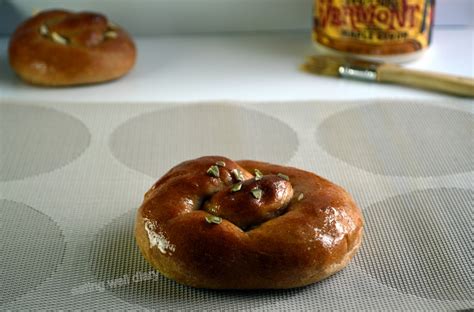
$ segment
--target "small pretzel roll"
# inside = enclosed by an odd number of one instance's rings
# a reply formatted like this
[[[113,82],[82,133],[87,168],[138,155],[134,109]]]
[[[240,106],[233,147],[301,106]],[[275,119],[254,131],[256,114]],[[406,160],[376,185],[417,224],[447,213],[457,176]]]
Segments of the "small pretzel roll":
[[[20,24],[11,37],[9,44],[9,62],[14,71],[24,80],[33,84],[48,86],[63,86],[96,83],[116,79],[124,75],[133,67],[136,57],[136,49],[131,37],[120,27],[109,22],[106,17],[100,14],[88,12],[82,12],[74,13],[62,10],[50,10],[41,12]]]
[[[142,254],[149,263],[164,275],[180,283],[201,288],[228,289],[263,289],[300,287],[322,280],[345,267],[358,249],[362,239],[363,219],[360,211],[348,193],[338,186],[312,173],[294,168],[253,161],[234,161],[220,156],[208,156],[184,162],[173,168],[154,184],[145,195],[145,199],[136,216],[135,231],[136,240]]]

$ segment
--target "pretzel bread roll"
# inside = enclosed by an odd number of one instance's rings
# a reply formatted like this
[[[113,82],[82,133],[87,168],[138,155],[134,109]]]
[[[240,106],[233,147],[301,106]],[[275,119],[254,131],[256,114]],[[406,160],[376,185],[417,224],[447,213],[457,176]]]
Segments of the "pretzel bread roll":
[[[62,10],[50,10],[41,12],[22,23],[15,31],[11,37],[9,44],[9,62],[14,71],[25,81],[34,84],[48,86],[63,86],[98,83],[119,78],[124,75],[133,67],[136,57],[135,45],[129,35],[121,28],[108,22],[107,18],[100,14],[88,12],[75,13]]]
[[[144,201],[136,214],[135,237],[142,254],[151,265],[167,277],[183,284],[201,288],[226,289],[257,289],[290,288],[304,286],[321,280],[344,268],[356,252],[361,242],[363,223],[361,212],[348,193],[338,186],[312,173],[294,168],[253,161],[234,161],[220,156],[208,156],[184,162],[173,168],[154,184],[145,195]]]

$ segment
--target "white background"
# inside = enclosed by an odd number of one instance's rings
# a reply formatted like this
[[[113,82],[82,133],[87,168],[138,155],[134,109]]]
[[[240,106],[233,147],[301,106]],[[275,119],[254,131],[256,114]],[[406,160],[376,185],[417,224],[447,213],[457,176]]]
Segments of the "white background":
[[[70,88],[42,88],[29,85],[18,79],[9,66],[7,57],[0,57],[0,101],[12,100],[38,102],[44,101],[113,103],[122,102],[159,102],[166,101],[181,102],[217,100],[239,101],[342,100],[385,98],[427,98],[436,99],[448,96],[436,93],[392,85],[369,83],[312,75],[301,72],[298,68],[306,56],[315,52],[310,39],[311,13],[312,0],[137,0],[133,1],[117,0],[88,1],[84,0],[56,1],[19,0],[13,1],[0,0],[0,24],[5,29],[17,25],[14,20],[30,14],[33,8],[57,7],[86,8],[102,11],[133,33],[138,52],[137,62],[133,70],[122,79],[108,83]],[[474,35],[472,7],[474,0],[437,0],[437,27],[435,27],[432,46],[422,58],[405,66],[412,68],[464,76],[474,77]],[[0,56],[7,55],[8,37],[4,35],[0,42]]]
[[[66,8],[76,10],[94,10],[104,13],[130,31],[133,35],[144,36],[151,36],[161,34],[206,33],[212,32],[235,31],[303,30],[310,29],[313,0],[131,0],[71,0],[67,1],[53,0],[0,0],[0,35],[9,34],[20,21],[31,14],[34,9],[59,8]],[[436,12],[435,21],[437,25],[463,25],[474,26],[474,0],[436,0]]]

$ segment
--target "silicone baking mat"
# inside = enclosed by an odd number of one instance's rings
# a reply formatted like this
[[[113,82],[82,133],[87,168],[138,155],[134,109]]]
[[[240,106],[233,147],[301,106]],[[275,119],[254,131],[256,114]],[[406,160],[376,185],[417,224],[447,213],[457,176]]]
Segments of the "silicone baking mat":
[[[473,120],[472,101],[454,100],[440,102],[398,101],[244,103],[222,102],[184,104],[180,103],[116,103],[112,104],[34,103],[3,102],[0,106],[0,226],[1,245],[0,260],[0,309],[90,309],[225,310],[387,310],[457,310],[474,308],[472,271],[473,265]],[[189,288],[164,278],[147,264],[140,255],[133,237],[134,214],[147,188],[174,164],[203,155],[223,155],[233,159],[253,159],[295,166],[315,172],[345,187],[360,205],[366,220],[365,237],[361,250],[345,270],[324,281],[304,288],[278,291],[214,291]]]

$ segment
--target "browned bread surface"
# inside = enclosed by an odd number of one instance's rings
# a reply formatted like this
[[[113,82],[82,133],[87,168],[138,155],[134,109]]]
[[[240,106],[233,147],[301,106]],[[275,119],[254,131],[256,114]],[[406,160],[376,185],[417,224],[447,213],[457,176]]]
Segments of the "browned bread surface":
[[[121,27],[111,24],[104,15],[88,12],[81,12],[75,13],[62,10],[49,10],[40,13],[28,19],[19,26],[10,38],[9,47],[9,62],[14,71],[24,80],[33,84],[48,86],[63,86],[96,83],[116,79],[124,75],[133,67],[136,57],[136,48],[131,38]]]
[[[135,235],[139,248],[147,261],[164,275],[183,284],[203,288],[228,289],[260,289],[300,287],[323,279],[345,267],[354,255],[361,242],[363,223],[361,212],[348,193],[338,186],[312,173],[290,167],[286,167],[255,161],[234,161],[220,156],[208,156],[184,162],[173,168],[152,186],[145,195],[145,199],[136,216]],[[257,168],[264,176],[256,175]]]

